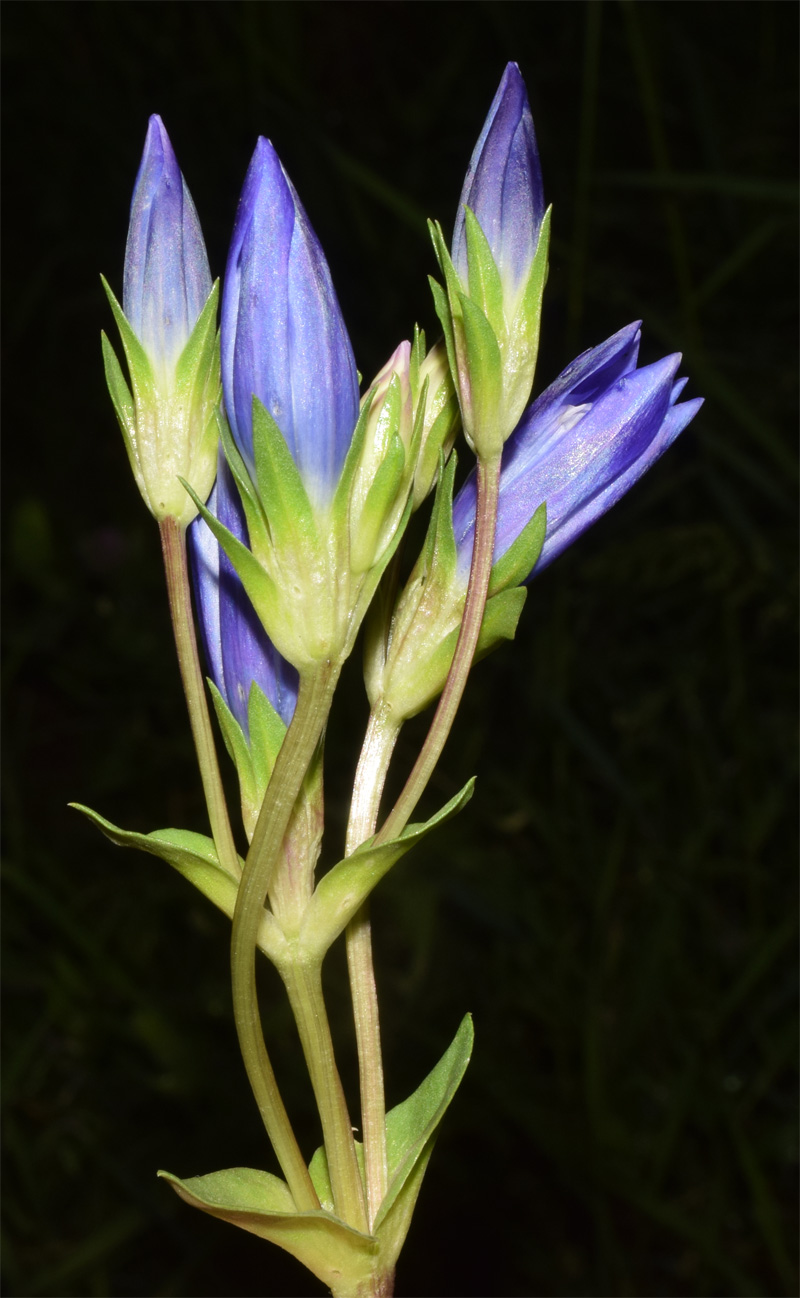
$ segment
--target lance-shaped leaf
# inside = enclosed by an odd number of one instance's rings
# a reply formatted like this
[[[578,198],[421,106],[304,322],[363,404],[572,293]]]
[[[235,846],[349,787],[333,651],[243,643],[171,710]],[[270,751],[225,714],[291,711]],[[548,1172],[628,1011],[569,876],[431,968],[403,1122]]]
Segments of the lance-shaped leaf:
[[[374,1273],[379,1246],[375,1238],[356,1231],[327,1211],[297,1212],[288,1185],[268,1172],[247,1168],[233,1168],[206,1175],[181,1179],[165,1171],[158,1172],[185,1202],[213,1216],[236,1225],[277,1245],[293,1255],[336,1295],[345,1298],[372,1291],[367,1287]]]
[[[374,1232],[379,1246],[377,1274],[393,1270],[408,1231],[416,1202],[441,1123],[467,1068],[471,1056],[474,1036],[471,1016],[466,1014],[449,1049],[411,1097],[388,1112],[386,1119],[388,1190],[375,1219]],[[331,1203],[332,1196],[324,1146],[315,1151],[309,1169],[321,1203]],[[357,1155],[362,1158],[362,1145],[356,1141]]]
[[[375,1221],[374,1230],[381,1244],[381,1252],[397,1257],[405,1238],[422,1181],[441,1122],[464,1075],[472,1053],[474,1033],[471,1015],[467,1014],[462,1021],[453,1042],[443,1057],[411,1097],[387,1113],[386,1126],[389,1186]]]
[[[460,811],[470,799],[474,790],[474,778],[435,815],[425,823],[408,825],[399,837],[376,847],[370,846],[371,840],[333,867],[319,882],[312,897],[300,932],[299,943],[305,956],[321,958],[380,880],[392,866],[435,827]]]
[[[237,898],[239,878],[230,874],[220,863],[212,839],[189,830],[167,829],[144,834],[122,830],[89,808],[77,803],[68,804],[83,814],[118,846],[134,848],[156,856],[167,862],[231,919]],[[265,909],[259,932],[258,945],[273,963],[284,957],[286,945],[284,936],[274,916]]]

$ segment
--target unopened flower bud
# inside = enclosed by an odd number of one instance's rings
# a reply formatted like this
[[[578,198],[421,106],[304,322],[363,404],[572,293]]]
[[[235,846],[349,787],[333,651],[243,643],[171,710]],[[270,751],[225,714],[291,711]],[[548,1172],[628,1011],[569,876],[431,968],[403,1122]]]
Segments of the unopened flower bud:
[[[120,333],[130,375],[130,390],[107,337],[102,338],[106,377],[138,487],[151,513],[160,521],[171,516],[186,526],[198,511],[179,479],[186,479],[204,500],[215,478],[217,445],[216,412],[220,394],[219,348],[216,333],[217,286],[213,286],[198,217],[160,117],[150,118],[143,156],[133,195],[126,251],[122,308],[103,280]]]

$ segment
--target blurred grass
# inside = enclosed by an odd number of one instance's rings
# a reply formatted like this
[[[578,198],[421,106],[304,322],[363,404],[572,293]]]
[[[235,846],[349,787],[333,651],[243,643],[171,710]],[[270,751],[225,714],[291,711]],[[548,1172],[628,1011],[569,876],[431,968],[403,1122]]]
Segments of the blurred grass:
[[[10,1295],[307,1294],[300,1268],[256,1239],[191,1213],[154,1180],[158,1165],[186,1175],[238,1163],[272,1166],[238,1060],[228,1001],[226,923],[156,862],[118,852],[65,809],[77,797],[130,828],[204,824],[163,601],[156,537],[136,495],[103,387],[97,332],[108,324],[97,272],[120,284],[129,196],[150,111],[163,113],[202,217],[215,273],[220,273],[242,176],[258,132],[274,139],[325,247],[364,375],[374,372],[415,320],[434,330],[425,277],[433,268],[423,217],[451,221],[467,160],[506,59],[518,59],[529,86],[556,228],[538,386],[629,319],[643,318],[643,359],[682,348],[690,395],[706,395],[702,415],[644,483],[533,587],[516,645],[479,667],[428,806],[477,772],[478,794],[464,815],[386,880],[374,903],[391,1103],[405,1097],[441,1052],[466,1008],[476,1013],[476,1055],[441,1138],[397,1277],[400,1294],[793,1295],[796,1233],[796,848],[795,821],[796,7],[760,4],[49,4],[6,6],[3,17],[6,194],[5,331],[4,1157],[3,1290]],[[345,681],[330,740],[331,838],[340,835],[365,710],[356,663]],[[318,1143],[311,1100],[277,987],[265,977],[265,1023],[304,1149]],[[341,956],[329,968],[331,1010],[351,1091],[354,1069]],[[423,731],[424,718],[400,742],[398,781]]]

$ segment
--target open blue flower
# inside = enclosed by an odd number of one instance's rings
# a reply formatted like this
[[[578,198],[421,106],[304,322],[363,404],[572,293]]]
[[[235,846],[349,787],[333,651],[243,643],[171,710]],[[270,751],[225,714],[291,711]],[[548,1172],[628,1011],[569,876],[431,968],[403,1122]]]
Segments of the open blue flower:
[[[354,357],[324,254],[297,195],[271,143],[262,137],[258,142],[243,186],[230,249],[223,291],[221,321],[221,355],[224,397],[234,439],[247,464],[253,468],[252,396],[257,396],[282,432],[313,505],[324,507],[332,498],[359,413],[358,381]]]
[[[699,410],[703,399],[676,403],[686,381],[674,379],[682,357],[677,353],[648,366],[636,368],[641,328],[638,322],[625,327],[601,345],[583,353],[532,403],[503,449],[494,561],[503,556],[544,501],[548,512],[545,541],[534,571],[538,573],[620,499],[666,450]],[[460,577],[467,582],[474,538],[476,485],[473,471],[456,498],[452,511]]]
[[[298,684],[297,672],[277,652],[260,623],[232,565],[202,518],[198,517],[188,531],[188,544],[202,640],[211,677],[234,717],[248,737],[248,703],[251,685],[255,682],[288,726],[296,704]],[[248,544],[247,530],[239,495],[224,457],[220,452],[217,478],[207,508],[240,540]]]

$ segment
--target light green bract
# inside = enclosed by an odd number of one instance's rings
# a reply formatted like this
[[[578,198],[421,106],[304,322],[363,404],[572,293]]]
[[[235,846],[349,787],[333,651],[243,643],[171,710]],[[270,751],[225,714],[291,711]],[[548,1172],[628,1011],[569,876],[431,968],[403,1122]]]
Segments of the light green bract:
[[[470,1059],[473,1043],[472,1016],[466,1015],[450,1048],[412,1096],[386,1114],[386,1132],[389,1172],[388,1189],[370,1236],[352,1229],[335,1216],[324,1148],[318,1149],[308,1166],[320,1203],[320,1210],[298,1213],[286,1182],[268,1172],[238,1167],[184,1180],[164,1171],[159,1173],[187,1203],[270,1241],[287,1250],[329,1287],[335,1298],[356,1298],[376,1291],[376,1282],[392,1272],[403,1244],[442,1119],[457,1090]]]

